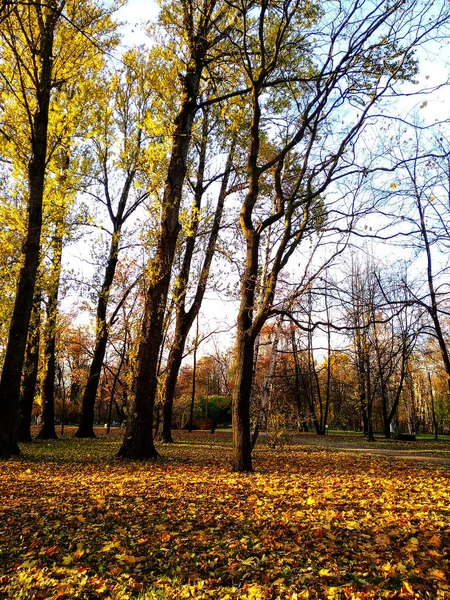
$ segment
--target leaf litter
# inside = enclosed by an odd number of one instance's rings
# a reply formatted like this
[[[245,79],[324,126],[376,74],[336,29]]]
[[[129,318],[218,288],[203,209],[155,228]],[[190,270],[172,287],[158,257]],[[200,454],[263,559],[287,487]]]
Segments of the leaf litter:
[[[255,451],[255,474],[231,473],[231,448],[227,434],[197,434],[179,434],[177,444],[161,447],[162,460],[155,462],[129,462],[113,458],[119,442],[107,437],[91,440],[66,439],[54,442],[23,445],[23,456],[0,464],[2,500],[0,507],[0,599],[127,599],[156,600],[187,598],[234,600],[330,598],[450,598],[450,471],[445,468],[298,445],[289,445],[275,452],[262,445]]]

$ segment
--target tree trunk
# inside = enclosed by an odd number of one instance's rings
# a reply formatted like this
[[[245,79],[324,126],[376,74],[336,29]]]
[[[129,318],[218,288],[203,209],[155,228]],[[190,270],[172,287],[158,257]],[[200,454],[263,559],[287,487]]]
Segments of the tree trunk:
[[[197,317],[196,338],[194,347],[193,362],[192,382],[191,401],[190,407],[189,428],[189,432],[192,433],[193,427],[194,408],[196,395],[196,378],[197,360],[198,338],[199,334],[198,321],[198,315]]]
[[[228,186],[236,142],[232,141],[226,164],[212,226],[201,272],[198,281],[195,296],[190,309],[185,311],[185,302],[198,226],[198,217],[204,192],[204,175],[209,118],[205,114],[203,125],[202,139],[192,221],[190,229],[192,233],[188,238],[175,296],[177,298],[175,334],[168,361],[166,378],[163,393],[163,418],[162,441],[169,443],[173,442],[171,430],[172,426],[173,401],[177,379],[182,360],[187,337],[194,321],[200,310],[209,276],[211,264],[214,255],[222,217],[225,200],[228,192]]]
[[[55,356],[56,344],[56,333],[58,309],[58,297],[61,268],[61,261],[63,242],[62,234],[58,231],[53,240],[53,260],[47,310],[47,318],[44,336],[45,343],[44,356],[44,375],[41,398],[43,411],[42,412],[43,421],[37,437],[39,439],[57,439],[54,420],[55,412],[55,390],[56,360]],[[56,224],[56,230],[60,228],[62,224]]]
[[[427,374],[428,376],[429,387],[430,393],[431,408],[433,427],[434,435],[434,439],[438,441],[438,428],[435,410],[435,405],[433,389],[431,377],[429,370]]]
[[[36,390],[38,372],[39,354],[40,330],[41,309],[40,305],[41,301],[40,291],[35,297],[30,323],[22,386],[22,391],[19,404],[18,441],[27,442],[32,440],[30,428],[31,426],[32,412]]]
[[[118,258],[120,235],[120,228],[115,228],[111,240],[108,260],[100,293],[98,297],[96,317],[96,337],[95,346],[92,359],[90,366],[88,379],[82,400],[82,406],[79,426],[74,437],[83,438],[90,438],[95,437],[94,426],[95,404],[101,372],[105,355],[109,333],[109,329],[106,319],[109,296],[114,279]]]
[[[439,314],[438,304],[434,282],[432,259],[431,248],[427,230],[427,226],[424,212],[419,195],[416,197],[419,212],[421,232],[422,238],[424,242],[427,260],[427,279],[431,303],[427,308],[432,319],[442,358],[447,376],[447,384],[450,391],[450,358],[444,334],[442,330]]]
[[[251,395],[251,384],[252,380],[251,376],[253,364],[254,339],[249,336],[246,332],[241,331],[238,326],[237,350],[238,354],[235,379],[235,388],[232,407],[233,433],[234,456],[233,461],[233,470],[236,472],[253,472],[251,452],[250,412],[249,407]]]
[[[116,372],[114,377],[108,409],[107,433],[109,434],[110,432],[112,417],[112,407],[115,400],[115,393],[121,370],[125,361],[125,357],[127,349],[127,329],[125,329],[125,335],[119,364]]]
[[[209,433],[214,434],[218,424],[220,423],[221,419],[222,419],[227,416],[231,408],[231,401],[230,404],[225,407],[219,414],[217,414],[212,423],[211,429]]]
[[[43,39],[37,52],[41,62],[36,92],[37,108],[30,124],[32,131],[32,152],[28,167],[28,199],[26,232],[23,248],[23,261],[19,276],[0,383],[0,458],[6,458],[21,453],[17,441],[18,410],[21,378],[24,361],[28,330],[32,308],[39,258],[43,200],[46,165],[48,121],[52,78],[52,62],[54,28],[59,17],[59,10],[53,10],[42,28]]]

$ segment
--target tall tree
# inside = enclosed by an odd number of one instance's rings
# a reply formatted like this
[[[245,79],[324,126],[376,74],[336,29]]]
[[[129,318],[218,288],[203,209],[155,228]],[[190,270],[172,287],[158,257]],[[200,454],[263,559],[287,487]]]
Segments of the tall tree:
[[[27,87],[33,85],[32,97],[16,88],[13,77],[8,75],[5,83],[27,114],[31,149],[28,165],[28,185],[27,230],[23,250],[23,261],[19,278],[0,384],[0,456],[7,457],[20,452],[17,442],[16,434],[21,377],[39,258],[42,211],[47,154],[47,139],[51,90],[54,84],[53,68],[54,39],[56,27],[65,5],[65,0],[47,5],[21,5],[17,4],[3,24],[1,32],[4,53],[13,64],[13,68],[22,80],[22,85]],[[27,74],[35,67],[31,77]],[[38,61],[34,60],[35,56],[39,57]]]
[[[163,423],[162,438],[165,443],[173,442],[171,433],[172,409],[177,376],[182,362],[185,345],[190,330],[195,319],[198,315],[206,290],[222,218],[226,196],[230,193],[229,182],[233,164],[235,141],[232,140],[220,187],[216,206],[202,264],[190,307],[186,309],[188,288],[192,277],[192,265],[198,232],[202,199],[211,183],[215,181],[216,177],[209,181],[205,180],[205,170],[207,143],[211,136],[208,113],[204,116],[200,148],[197,181],[194,190],[194,198],[191,211],[191,221],[187,236],[181,268],[174,287],[175,307],[175,329],[165,374],[163,392]]]
[[[123,67],[115,74],[105,75],[101,97],[108,97],[109,109],[99,106],[97,112],[98,121],[92,134],[93,149],[98,172],[99,189],[91,188],[90,195],[106,207],[110,224],[109,246],[104,266],[103,277],[97,298],[95,329],[95,341],[88,379],[83,395],[80,422],[75,437],[94,437],[94,410],[101,371],[106,351],[110,328],[117,312],[117,306],[111,318],[108,312],[120,252],[123,246],[123,231],[128,220],[157,187],[159,182],[158,173],[164,163],[166,146],[160,143],[150,145],[162,132],[163,117],[158,109],[161,69],[156,68],[158,56],[145,58],[136,50],[128,52],[123,58]]]
[[[133,405],[128,412],[126,433],[118,455],[129,458],[154,458],[158,456],[153,439],[153,410],[157,388],[157,368],[163,334],[164,316],[178,236],[181,228],[179,217],[183,186],[186,177],[188,152],[191,142],[193,124],[199,107],[199,99],[202,87],[202,76],[207,66],[212,69],[213,53],[222,40],[224,28],[231,22],[232,11],[227,3],[216,0],[183,0],[174,12],[174,5],[164,5],[162,15],[168,29],[177,31],[179,38],[178,42],[185,51],[183,72],[179,74],[180,93],[178,111],[172,126],[172,149],[164,189],[155,254],[149,265],[149,284],[147,288],[143,321],[133,388],[134,394]]]
[[[7,94],[11,99],[1,132],[5,145],[3,150],[26,174],[27,200],[27,221],[25,237],[22,249],[23,254],[0,384],[0,456],[5,457],[19,453],[17,438],[18,405],[21,377],[39,259],[45,179],[51,152],[49,141],[50,108],[54,92],[68,80],[78,75],[86,55],[87,43],[97,54],[103,38],[108,37],[112,30],[107,10],[88,0],[82,3],[63,0],[51,0],[46,3],[14,3],[0,30],[2,69],[1,85],[3,94]]]

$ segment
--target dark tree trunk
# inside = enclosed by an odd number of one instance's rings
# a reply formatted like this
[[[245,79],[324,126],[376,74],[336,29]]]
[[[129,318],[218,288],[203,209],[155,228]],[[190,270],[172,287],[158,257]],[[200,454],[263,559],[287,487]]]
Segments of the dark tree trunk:
[[[44,354],[44,377],[42,385],[42,425],[37,436],[38,439],[57,439],[54,420],[55,412],[55,391],[56,359],[55,355],[56,345],[56,334],[58,307],[58,297],[61,268],[61,261],[63,242],[61,234],[57,233],[53,240],[53,260],[47,310],[47,318],[44,336],[45,343]],[[61,227],[60,223],[57,228]]]
[[[438,440],[438,429],[435,409],[435,405],[433,389],[432,384],[431,375],[429,371],[428,372],[428,377],[430,396],[431,410],[433,427],[434,437],[435,440]]]
[[[444,333],[443,333],[439,316],[438,304],[434,281],[432,259],[431,249],[425,216],[420,197],[417,197],[417,206],[419,211],[421,232],[422,238],[424,242],[427,260],[427,278],[431,304],[427,308],[432,319],[442,358],[447,376],[447,384],[450,391],[450,355],[447,346]]]
[[[107,321],[107,312],[110,294],[114,279],[118,260],[122,227],[128,215],[125,211],[130,191],[136,172],[132,170],[128,174],[122,190],[117,209],[116,215],[112,217],[114,228],[110,243],[108,261],[106,265],[102,286],[97,300],[96,323],[96,339],[86,387],[83,395],[80,422],[74,437],[83,438],[94,438],[95,403],[109,335],[110,325]],[[108,203],[108,206],[112,215],[112,206]],[[109,193],[105,193],[109,202]]]
[[[32,152],[28,167],[28,199],[26,232],[23,248],[23,259],[19,277],[0,383],[0,458],[6,458],[21,453],[17,441],[18,410],[22,370],[24,361],[28,330],[32,308],[39,257],[45,172],[46,168],[47,139],[49,108],[52,80],[53,46],[54,28],[60,14],[60,10],[51,10],[41,29],[42,36],[39,45],[39,49],[34,48],[40,63],[36,92],[37,109],[30,122],[32,133]]]
[[[251,375],[253,367],[254,338],[243,332],[238,329],[237,351],[238,355],[235,379],[235,388],[232,407],[234,455],[233,462],[233,470],[237,472],[253,472],[253,467],[251,454],[252,450],[251,441],[250,412],[249,408],[250,404],[252,381]]]
[[[124,363],[127,349],[127,329],[125,329],[125,336],[122,350],[119,365],[115,374],[111,391],[111,395],[109,403],[108,412],[107,433],[111,433],[110,432],[112,417],[112,407],[115,402],[115,393],[120,374]]]
[[[211,429],[209,433],[214,434],[216,429],[218,425],[221,421],[221,419],[225,418],[229,413],[231,408],[231,401],[230,404],[225,407],[221,412],[217,414],[212,423]]]
[[[95,402],[104,358],[106,350],[108,333],[105,324],[97,339],[92,362],[91,362],[88,380],[84,393],[82,401],[82,407],[79,426],[74,437],[83,438],[91,438],[95,437],[94,429],[95,411]]]
[[[253,116],[252,116],[250,148],[247,163],[249,186],[248,191],[240,212],[240,224],[246,240],[246,258],[245,269],[240,288],[240,307],[237,322],[237,358],[232,410],[234,455],[233,460],[233,471],[238,472],[253,472],[252,457],[250,419],[250,407],[253,377],[254,353],[255,341],[263,323],[262,319],[256,328],[254,321],[255,295],[259,260],[258,252],[259,246],[259,234],[255,231],[252,219],[252,214],[259,192],[259,171],[257,165],[260,145],[259,132],[261,113],[259,102],[259,89],[255,86],[252,93]]]
[[[31,426],[32,412],[36,389],[38,372],[39,354],[40,330],[41,306],[41,298],[40,293],[35,295],[31,318],[23,376],[22,389],[19,406],[18,440],[24,442],[31,441]]]
[[[173,401],[179,369],[182,361],[184,348],[187,336],[186,325],[186,320],[179,316],[177,311],[177,320],[173,343],[169,355],[167,367],[167,373],[164,385],[163,396],[163,410],[162,431],[161,438],[164,443],[173,443],[172,428]]]
[[[192,433],[193,427],[194,409],[196,394],[196,380],[197,360],[198,338],[198,316],[197,321],[196,338],[194,347],[193,362],[192,382],[191,399],[190,410],[189,425],[188,429],[190,433]]]
[[[188,238],[177,288],[174,295],[178,299],[176,309],[176,323],[173,343],[168,357],[167,372],[163,393],[163,418],[162,441],[169,443],[173,442],[172,433],[172,424],[173,402],[178,374],[182,361],[186,340],[193,323],[199,312],[203,299],[215,250],[221,222],[225,200],[227,193],[235,146],[235,141],[232,142],[225,169],[215,213],[202,268],[197,285],[196,292],[191,308],[186,312],[185,308],[186,292],[189,280],[198,226],[198,217],[204,192],[204,174],[206,154],[206,146],[208,138],[208,119],[206,114],[203,123],[202,144],[200,150],[199,164],[194,204],[193,217],[190,229],[192,233]]]

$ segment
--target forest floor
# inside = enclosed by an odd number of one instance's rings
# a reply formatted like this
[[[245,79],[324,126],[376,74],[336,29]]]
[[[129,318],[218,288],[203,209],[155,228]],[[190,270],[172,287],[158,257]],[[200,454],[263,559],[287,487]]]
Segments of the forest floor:
[[[320,447],[311,442],[312,436],[292,436],[281,449],[271,450],[263,437],[254,454],[254,474],[231,473],[231,440],[229,432],[176,434],[176,444],[160,447],[161,459],[155,462],[131,462],[114,458],[120,443],[120,430],[107,435],[100,429],[96,440],[73,439],[70,434],[59,441],[24,443],[21,456],[0,463],[0,598],[17,600],[46,599],[176,600],[184,598],[265,600],[311,598],[450,598],[450,469],[444,466],[351,451],[320,439]],[[445,456],[450,450],[450,442],[416,441],[415,450]],[[360,448],[344,439],[334,442]]]

